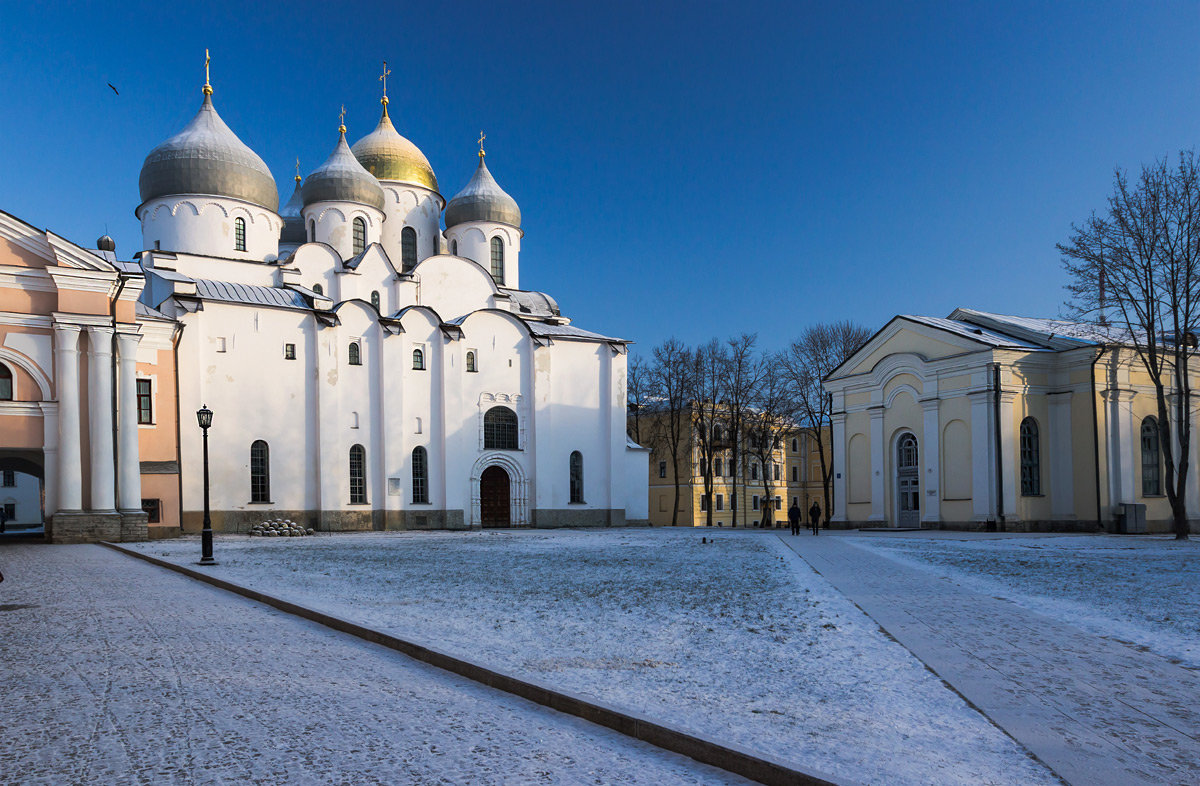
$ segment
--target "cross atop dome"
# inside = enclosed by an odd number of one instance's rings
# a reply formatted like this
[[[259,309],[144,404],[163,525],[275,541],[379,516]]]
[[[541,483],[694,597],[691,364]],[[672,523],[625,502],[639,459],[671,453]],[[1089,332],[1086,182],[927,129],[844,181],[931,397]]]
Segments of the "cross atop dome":
[[[392,72],[388,69],[386,59],[383,62],[383,71],[379,78],[383,85],[381,102],[385,109],[384,110],[386,114],[386,108],[388,104],[387,87],[387,78]]]
[[[209,71],[210,65],[210,57],[208,48],[205,49],[205,82],[201,91],[207,96],[210,96],[214,93],[210,83],[210,75]]]

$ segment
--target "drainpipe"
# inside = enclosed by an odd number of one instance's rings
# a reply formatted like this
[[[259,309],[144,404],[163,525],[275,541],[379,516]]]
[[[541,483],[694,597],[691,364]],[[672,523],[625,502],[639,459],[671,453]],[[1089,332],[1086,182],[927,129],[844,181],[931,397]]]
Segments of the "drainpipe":
[[[1093,360],[1091,366],[1090,382],[1092,403],[1093,447],[1096,510],[1097,516],[1097,529],[1103,529],[1101,501],[1100,458],[1098,428],[1098,411],[1095,372],[1098,363],[1108,349],[1107,345],[1101,344],[1099,352]]]
[[[998,527],[999,531],[1005,531],[1006,527],[1003,494],[1003,458],[1001,438],[1001,398],[1000,365],[998,362],[993,364],[993,392],[994,430],[996,461],[996,480],[997,488],[996,507]]]

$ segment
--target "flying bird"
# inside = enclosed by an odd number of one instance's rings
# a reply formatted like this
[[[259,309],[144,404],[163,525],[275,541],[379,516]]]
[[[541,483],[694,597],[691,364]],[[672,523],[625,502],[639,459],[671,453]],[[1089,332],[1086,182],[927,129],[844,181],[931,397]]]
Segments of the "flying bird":
[[[119,92],[116,87],[111,84],[112,83],[107,83],[107,85],[111,88],[114,93],[115,94],[119,95]]]

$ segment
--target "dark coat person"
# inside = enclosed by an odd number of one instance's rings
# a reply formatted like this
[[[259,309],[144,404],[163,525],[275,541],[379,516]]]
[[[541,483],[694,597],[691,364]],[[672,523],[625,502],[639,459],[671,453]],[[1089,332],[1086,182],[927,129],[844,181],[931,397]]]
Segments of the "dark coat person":
[[[800,530],[800,526],[802,515],[797,503],[794,501],[788,512],[788,517],[792,535],[798,535]]]
[[[821,510],[818,503],[815,499],[809,510],[810,521],[813,534],[818,535],[819,533]]]

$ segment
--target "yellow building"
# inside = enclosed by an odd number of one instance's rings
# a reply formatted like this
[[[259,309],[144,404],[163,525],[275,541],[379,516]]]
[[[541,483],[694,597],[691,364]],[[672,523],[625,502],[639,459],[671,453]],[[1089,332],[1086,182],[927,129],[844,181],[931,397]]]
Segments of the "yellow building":
[[[1132,349],[1113,344],[1105,335],[1085,325],[1054,320],[1032,319],[958,309],[946,319],[898,315],[824,381],[834,406],[834,526],[863,526],[1031,530],[1139,530],[1142,515],[1150,532],[1170,531],[1171,522],[1153,386]],[[1187,508],[1194,532],[1200,513],[1200,440],[1192,439]]]
[[[736,466],[729,441],[716,444],[712,461],[713,481],[713,526],[730,527],[760,526],[766,516],[774,525],[787,527],[787,509],[794,502],[800,506],[806,523],[808,509],[814,499],[824,509],[819,452],[809,429],[791,428],[778,435],[777,443],[769,449],[759,449],[755,437],[743,438]],[[666,415],[653,412],[641,416],[642,441],[651,448],[649,488],[649,516],[652,524],[658,526],[671,525],[675,494],[675,468],[665,441],[651,436]],[[678,521],[679,526],[707,526],[709,514],[705,505],[704,462],[696,428],[692,427],[691,445],[681,446]],[[732,499],[735,490],[738,498],[736,524],[733,517]],[[828,444],[825,455],[830,460]]]

